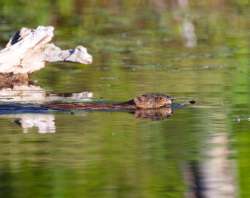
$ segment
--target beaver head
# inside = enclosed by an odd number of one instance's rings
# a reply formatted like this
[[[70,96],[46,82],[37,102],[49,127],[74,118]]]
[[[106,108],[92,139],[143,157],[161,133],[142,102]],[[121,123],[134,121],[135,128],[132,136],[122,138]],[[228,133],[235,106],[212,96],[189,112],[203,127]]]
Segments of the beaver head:
[[[154,109],[159,108],[166,107],[172,104],[172,100],[174,100],[169,96],[162,94],[152,93],[148,93],[150,94],[144,94],[134,98],[133,101],[135,104],[137,108],[144,109]]]

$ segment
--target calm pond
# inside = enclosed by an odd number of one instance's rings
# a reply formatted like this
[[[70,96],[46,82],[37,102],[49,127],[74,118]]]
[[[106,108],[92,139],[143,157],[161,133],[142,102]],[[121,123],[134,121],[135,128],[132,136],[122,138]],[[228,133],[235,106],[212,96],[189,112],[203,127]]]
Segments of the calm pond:
[[[175,97],[177,102],[184,102],[194,98],[198,103],[175,111],[172,116],[166,119],[152,121],[126,112],[102,112],[94,111],[88,112],[80,111],[73,114],[67,112],[35,113],[10,114],[0,110],[0,197],[37,197],[86,197],[90,198],[133,197],[210,197],[214,198],[227,197],[250,197],[250,94],[249,90],[250,80],[249,76],[250,66],[250,5],[248,0],[231,1],[189,0],[169,1],[159,0],[131,1],[115,1],[67,0],[53,1],[45,0],[27,1],[9,0],[0,2],[0,43],[2,49],[12,34],[23,26],[32,27],[39,25],[55,25],[55,42],[59,47],[68,48],[81,44],[87,47],[94,60],[93,65],[85,65],[66,63],[50,64],[44,69],[32,75],[34,84],[31,90],[27,89],[24,93],[29,92],[31,98],[36,94],[51,93],[92,92],[96,100],[124,101],[142,93],[157,92],[168,94]],[[7,89],[10,95],[15,87]],[[2,98],[6,90],[2,89],[0,93]]]

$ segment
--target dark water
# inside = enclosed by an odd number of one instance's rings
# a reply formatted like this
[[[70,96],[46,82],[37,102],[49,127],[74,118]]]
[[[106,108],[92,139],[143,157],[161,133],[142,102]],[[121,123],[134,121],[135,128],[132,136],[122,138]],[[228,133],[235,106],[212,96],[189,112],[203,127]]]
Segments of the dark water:
[[[73,114],[66,112],[0,114],[0,197],[143,197],[249,197],[250,173],[250,127],[249,92],[250,14],[249,1],[165,1],[161,0],[141,1],[43,1],[1,1],[0,41],[2,48],[12,33],[23,26],[34,27],[40,24],[55,26],[55,42],[60,46],[66,48],[81,44],[87,47],[94,59],[94,64],[85,66],[66,63],[52,64],[32,76],[39,89],[55,93],[91,91],[97,99],[103,98],[113,101],[124,101],[144,92],[160,92],[175,96],[180,103],[194,98],[197,102],[195,105],[176,110],[170,118],[157,121],[138,118],[134,115],[126,112],[77,112]]]

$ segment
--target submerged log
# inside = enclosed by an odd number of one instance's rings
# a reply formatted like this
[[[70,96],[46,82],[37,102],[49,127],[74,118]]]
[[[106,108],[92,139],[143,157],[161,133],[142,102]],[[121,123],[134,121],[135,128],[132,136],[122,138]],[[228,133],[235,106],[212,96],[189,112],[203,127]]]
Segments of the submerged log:
[[[50,26],[38,26],[36,29],[22,28],[13,35],[9,41],[5,48],[0,51],[0,73],[27,74],[32,73],[45,67],[45,62],[56,62],[60,61],[67,62],[75,62],[83,64],[92,64],[92,56],[88,53],[86,48],[82,46],[78,46],[73,49],[63,50],[58,47],[54,44],[50,43],[54,35],[54,27]]]
[[[4,104],[6,103],[15,105],[16,104],[22,104],[24,105],[28,103],[29,104],[41,104],[53,102],[58,101],[70,102],[79,101],[83,102],[88,101],[93,97],[93,93],[85,91],[76,93],[68,93],[60,94],[48,92],[39,86],[38,85],[30,84],[16,84],[11,87],[7,87],[0,89],[0,104]]]

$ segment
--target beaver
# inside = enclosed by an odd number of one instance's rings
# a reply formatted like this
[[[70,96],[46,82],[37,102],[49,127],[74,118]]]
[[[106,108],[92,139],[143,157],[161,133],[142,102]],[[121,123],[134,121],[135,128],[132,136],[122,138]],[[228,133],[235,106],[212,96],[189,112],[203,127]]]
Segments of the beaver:
[[[156,93],[148,93],[150,94],[145,94],[138,96],[133,99],[133,101],[136,107],[140,109],[153,109],[165,107],[171,105],[173,100],[170,96],[162,94]]]
[[[35,113],[47,113],[51,111],[49,110],[63,112],[61,111],[69,112],[72,114],[76,114],[75,110],[92,111],[122,111],[134,114],[136,118],[144,118],[154,120],[159,120],[171,117],[176,109],[182,108],[188,104],[194,104],[196,101],[192,100],[187,103],[182,104],[174,103],[172,97],[164,94],[154,93],[148,93],[150,94],[145,94],[135,97],[134,99],[123,102],[118,103],[102,102],[79,102],[75,103],[62,101],[57,101],[40,104],[8,103],[0,104],[0,114]]]
[[[173,98],[170,96],[164,94],[156,93],[148,93],[136,97],[133,99],[125,102],[117,103],[67,103],[55,102],[47,104],[45,106],[51,109],[62,110],[113,110],[119,110],[125,109],[129,110],[138,109],[157,109],[161,108],[168,107],[173,103]]]
[[[136,118],[139,118],[155,120],[160,120],[168,118],[173,115],[175,109],[181,108],[189,104],[193,104],[197,101],[192,100],[187,103],[177,104],[179,103],[173,103],[174,99],[173,97],[164,94],[156,93],[146,93],[148,94],[143,94],[136,97],[131,100],[119,103],[109,103],[105,102],[99,103],[94,102],[90,103],[63,103],[58,102],[50,103],[45,105],[46,108],[58,111],[66,110],[66,111],[70,110],[72,114],[74,114],[73,110],[80,110],[93,111],[97,110],[104,111],[125,111],[134,114]]]

